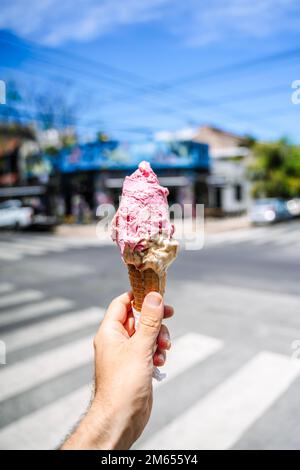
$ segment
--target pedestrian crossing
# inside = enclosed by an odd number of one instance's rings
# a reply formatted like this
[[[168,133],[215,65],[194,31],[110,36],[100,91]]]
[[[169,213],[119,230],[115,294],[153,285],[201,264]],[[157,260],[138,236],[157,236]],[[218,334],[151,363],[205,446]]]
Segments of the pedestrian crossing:
[[[86,380],[76,382],[74,377],[81,371],[90,368],[93,360],[92,339],[104,314],[104,310],[98,307],[79,309],[67,298],[48,298],[43,292],[31,290],[19,290],[11,283],[1,283],[0,288],[0,338],[7,346],[7,365],[0,365],[0,449],[55,449],[85,411],[92,396],[92,375]],[[137,443],[137,448],[148,449],[230,449],[241,439],[244,433],[274,405],[295,382],[300,375],[300,361],[293,361],[287,356],[266,350],[257,351],[248,359],[218,384],[212,386],[200,400],[194,402],[179,414],[172,415],[172,400],[176,393],[173,386],[188,371],[205,370],[205,366],[213,357],[222,362],[226,343],[223,339],[205,334],[185,331],[173,340],[167,363],[164,369],[168,377],[162,382],[154,382],[154,401],[159,398],[159,393],[168,394],[170,401],[169,422],[154,430],[151,436]],[[10,363],[10,354],[26,350],[48,342],[50,346],[41,352],[19,357],[19,361]],[[22,408],[10,421],[7,417],[8,409],[12,409],[16,403],[25,403],[32,402],[29,412]],[[39,391],[47,389],[47,404],[39,402]],[[58,388],[53,386],[54,381],[62,381],[64,391],[60,393]],[[73,339],[55,344],[56,340],[73,334]],[[188,382],[185,387],[193,387],[193,382]],[[80,331],[84,332],[81,337],[76,334]],[[87,333],[86,326],[92,330]],[[16,300],[12,301],[13,294]]]
[[[108,234],[99,238],[95,236],[94,238],[65,237],[61,236],[41,235],[25,235],[13,234],[8,238],[2,236],[0,240],[0,261],[19,261],[26,257],[31,256],[35,257],[45,255],[49,253],[61,253],[70,250],[111,245],[112,242]],[[255,247],[266,247],[268,246],[281,248],[290,247],[300,250],[300,222],[294,222],[268,227],[255,227],[205,235],[204,249],[217,246],[249,245]]]
[[[278,354],[263,351],[257,355],[206,397],[197,403],[181,416],[173,421],[142,446],[145,449],[168,449],[171,443],[174,450],[192,449],[207,450],[225,450],[231,448],[245,431],[283,394],[300,373],[300,364]],[[180,435],[180,439],[175,438]]]
[[[43,296],[41,292],[34,290],[25,290],[19,292],[11,293],[7,295],[0,298],[0,308],[4,306],[5,307],[7,307],[16,304],[30,302],[28,301],[40,300]]]
[[[254,227],[247,229],[242,229],[220,233],[214,234],[207,234],[205,238],[204,248],[208,248],[218,246],[232,246],[239,245],[243,246],[248,245],[254,247],[267,247],[267,246],[280,248],[289,247],[295,248],[296,250],[300,250],[300,223],[286,224],[277,226],[265,227]]]
[[[43,341],[47,341],[54,338],[73,332],[81,328],[82,325],[89,326],[97,326],[104,314],[103,309],[93,307],[82,310],[68,312],[67,316],[51,318],[44,322],[25,327],[19,330],[7,333],[2,335],[1,338],[9,347],[10,352],[37,344]],[[60,304],[59,310],[61,311],[65,305],[71,306],[71,303],[64,304]],[[51,314],[55,313],[52,302]]]
[[[0,295],[5,294],[12,291],[13,289],[13,285],[10,283],[1,283],[0,286]]]
[[[73,302],[67,299],[61,298],[53,298],[25,306],[18,307],[12,310],[11,309],[7,312],[4,311],[0,316],[0,328],[4,329],[15,324],[21,323],[23,321],[33,321],[36,319],[40,319],[44,316],[60,312],[65,309],[71,308],[73,306]]]
[[[73,250],[105,245],[112,244],[109,236],[99,239],[96,236],[92,238],[90,237],[82,238],[45,235],[37,235],[33,234],[25,236],[25,235],[12,234],[10,237],[6,236],[0,238],[0,261],[19,261],[26,257],[31,256],[35,257],[45,255],[49,253],[61,253],[69,250]]]
[[[69,237],[45,235],[24,235],[12,234],[10,238],[5,237],[0,239],[0,261],[19,261],[28,256],[41,256],[50,253],[61,253],[68,250],[81,249],[91,247],[99,247],[113,244],[109,237],[106,233],[106,236],[90,238]],[[217,246],[249,245],[255,247],[291,247],[296,249],[300,249],[300,222],[294,222],[276,226],[266,227],[255,227],[205,235],[204,249]]]

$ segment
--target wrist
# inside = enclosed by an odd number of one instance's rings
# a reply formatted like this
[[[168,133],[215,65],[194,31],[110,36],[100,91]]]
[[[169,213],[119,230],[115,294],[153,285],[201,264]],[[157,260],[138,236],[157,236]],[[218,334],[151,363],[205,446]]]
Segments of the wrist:
[[[65,443],[62,447],[63,450],[71,449],[84,450],[109,450],[126,449],[129,447],[126,443],[124,438],[126,434],[126,422],[120,413],[113,410],[97,397],[95,397],[87,413],[75,431]]]
[[[96,396],[93,401],[86,417],[90,432],[90,440],[93,448],[100,450],[114,450],[118,449],[122,438],[123,428],[118,415],[110,406]]]

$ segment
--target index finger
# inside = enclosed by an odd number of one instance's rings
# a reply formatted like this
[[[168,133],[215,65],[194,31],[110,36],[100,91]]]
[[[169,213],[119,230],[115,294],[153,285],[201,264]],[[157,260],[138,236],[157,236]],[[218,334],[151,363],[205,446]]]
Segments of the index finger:
[[[132,292],[127,292],[115,298],[110,304],[104,317],[104,321],[118,321],[124,324],[127,318],[128,313],[131,308],[131,302],[133,298]]]

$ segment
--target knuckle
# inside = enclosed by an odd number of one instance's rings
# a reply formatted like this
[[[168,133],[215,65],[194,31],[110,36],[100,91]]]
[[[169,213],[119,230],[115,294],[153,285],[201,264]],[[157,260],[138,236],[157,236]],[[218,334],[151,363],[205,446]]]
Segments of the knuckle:
[[[164,335],[168,335],[169,334],[169,330],[166,325],[163,324],[161,325],[160,334],[164,336]]]
[[[119,305],[119,301],[118,298],[114,298],[109,305],[107,310],[109,311],[110,310],[118,306]]]
[[[142,315],[140,319],[140,323],[145,327],[152,330],[156,330],[159,329],[160,325],[160,319],[154,316],[149,315],[145,316]]]

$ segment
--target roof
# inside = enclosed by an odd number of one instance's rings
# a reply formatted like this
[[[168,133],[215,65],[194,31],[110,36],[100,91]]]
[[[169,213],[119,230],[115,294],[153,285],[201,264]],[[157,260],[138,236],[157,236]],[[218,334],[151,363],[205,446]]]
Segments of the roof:
[[[200,128],[195,134],[193,140],[197,142],[201,142],[206,143],[210,146],[211,151],[222,149],[231,149],[235,147],[240,147],[245,145],[245,140],[242,136],[229,132],[223,130],[219,128],[212,126],[205,125]]]
[[[24,141],[28,140],[35,141],[35,137],[34,132],[31,128],[15,124],[11,125],[2,123],[0,126],[0,157],[4,156],[4,155],[13,153],[21,146]]]
[[[20,125],[18,124],[10,124],[0,123],[0,136],[11,137],[18,137],[30,139],[35,140],[35,134],[33,129],[29,127]]]

